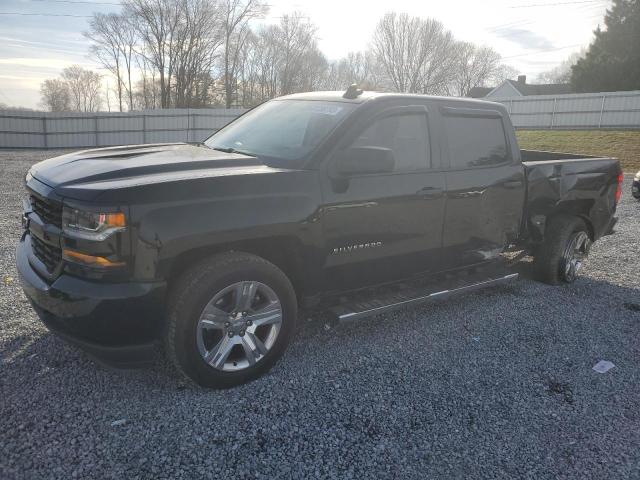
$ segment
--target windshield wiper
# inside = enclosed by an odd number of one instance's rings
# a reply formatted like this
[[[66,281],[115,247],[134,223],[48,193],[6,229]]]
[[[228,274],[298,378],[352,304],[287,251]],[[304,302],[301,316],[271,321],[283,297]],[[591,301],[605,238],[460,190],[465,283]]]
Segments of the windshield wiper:
[[[248,152],[232,148],[233,147],[211,147],[212,149],[223,152],[228,153],[235,153],[249,156],[253,157],[257,157],[257,155],[250,152]]]

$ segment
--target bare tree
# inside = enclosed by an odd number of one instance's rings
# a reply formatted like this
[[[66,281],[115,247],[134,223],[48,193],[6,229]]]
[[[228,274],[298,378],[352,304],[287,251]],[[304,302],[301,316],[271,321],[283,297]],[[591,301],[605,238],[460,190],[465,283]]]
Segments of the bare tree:
[[[324,88],[325,82],[325,78],[328,67],[328,62],[324,54],[320,51],[318,47],[314,45],[304,53],[300,60],[300,66],[298,74],[296,75],[297,79],[294,89],[295,92],[302,91],[316,91]]]
[[[56,112],[69,111],[71,108],[71,100],[69,88],[66,82],[60,79],[46,79],[41,85],[41,103],[48,111]]]
[[[138,54],[136,61],[142,79],[138,81],[134,88],[134,104],[136,109],[154,109],[161,108],[160,99],[160,86],[157,77],[157,72],[146,57]]]
[[[499,85],[505,80],[510,79],[516,79],[520,72],[513,67],[505,64],[501,64],[496,70],[492,76],[492,78],[487,82],[490,86],[494,86]]]
[[[465,94],[474,86],[486,84],[508,73],[493,49],[456,41],[439,21],[390,12],[380,20],[373,35],[371,49],[365,52],[353,52],[338,61],[329,62],[319,49],[316,28],[305,16],[297,12],[282,16],[279,23],[250,29],[251,21],[261,17],[268,11],[264,0],[123,0],[123,14],[95,15],[86,36],[92,41],[91,52],[117,79],[116,87],[120,109],[124,109],[124,98],[126,93],[129,108],[160,108],[202,106],[217,104],[251,106],[273,97],[306,90],[343,89],[354,82],[365,88],[431,94]],[[86,108],[78,104],[76,82],[71,78],[67,81],[75,108]],[[132,70],[141,80],[132,86]]]
[[[281,20],[277,34],[277,41],[279,45],[280,69],[279,94],[284,95],[294,93],[303,81],[301,77],[301,71],[305,61],[311,56],[313,51],[317,50],[316,29],[314,25],[304,21],[304,17],[297,12],[291,15],[284,15]]]
[[[160,86],[159,81],[152,76],[144,76],[142,80],[138,81],[134,88],[134,107],[138,110],[157,109],[161,108],[160,103]]]
[[[381,80],[380,69],[376,62],[375,55],[370,51],[363,52],[351,52],[345,57],[337,61],[332,62],[328,67],[325,85],[327,89],[339,90],[347,88],[350,85],[355,83],[362,88],[372,90],[382,87]]]
[[[254,105],[272,97],[303,91],[316,90],[325,86],[328,62],[317,46],[316,28],[299,13],[284,15],[278,24],[264,27],[257,32],[247,35],[244,49],[240,52],[238,74],[238,94],[244,106]]]
[[[480,86],[486,86],[498,74],[501,67],[501,57],[497,52],[489,47],[478,46],[468,42],[458,42],[456,50],[456,55],[453,63],[454,70],[448,93],[459,96],[466,96],[472,88]]]
[[[393,90],[403,92],[440,93],[450,80],[454,56],[451,53],[455,46],[453,35],[438,21],[431,19],[423,19],[403,14],[389,13],[384,16],[377,25],[373,38],[373,51]]]
[[[176,35],[180,22],[182,1],[173,0],[126,0],[124,4],[124,15],[131,20],[142,43],[142,48],[140,52],[158,73],[160,89],[160,108],[169,108],[171,104],[171,82],[174,72],[174,64],[176,44]]]
[[[224,16],[225,10],[214,0],[125,0],[125,14],[135,29],[140,40],[139,55],[144,58],[143,64],[146,69],[155,71],[160,89],[160,108],[183,107],[202,104],[207,101],[207,94],[213,81],[211,74],[225,36]]]
[[[176,37],[177,45],[174,50],[175,62],[175,105],[180,107],[195,106],[200,106],[207,101],[207,93],[213,83],[212,71],[223,41],[221,10],[212,0],[184,0],[182,13]]]
[[[100,109],[102,101],[101,93],[102,81],[101,75],[96,72],[82,68],[78,65],[73,65],[64,69],[61,75],[62,79],[67,85],[70,95],[71,109],[75,111],[88,112],[94,112]]]
[[[559,83],[570,83],[571,79],[572,71],[571,67],[577,63],[582,58],[586,55],[586,49],[583,48],[578,52],[573,53],[554,68],[539,74],[536,79],[538,83],[554,84]]]
[[[236,77],[241,64],[240,53],[244,51],[245,43],[249,34],[249,24],[250,20],[264,16],[268,10],[268,6],[260,0],[222,0],[221,5],[223,18],[224,46],[223,68],[226,108],[230,108],[232,104],[237,82]]]
[[[114,75],[117,81],[116,89],[118,97],[119,110],[123,112],[123,91],[127,95],[129,109],[132,109],[133,102],[132,81],[132,72],[134,52],[136,41],[136,34],[133,24],[123,15],[112,13],[108,14],[96,13],[90,22],[90,30],[83,35],[92,42],[90,50],[95,57],[110,73]]]

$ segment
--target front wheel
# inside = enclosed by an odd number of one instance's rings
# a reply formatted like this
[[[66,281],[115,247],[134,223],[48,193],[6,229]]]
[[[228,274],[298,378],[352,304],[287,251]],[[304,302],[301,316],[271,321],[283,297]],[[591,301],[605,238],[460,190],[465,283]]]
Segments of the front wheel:
[[[168,323],[165,341],[168,354],[180,371],[203,387],[226,388],[241,384],[254,379],[268,371],[282,355],[294,330],[297,312],[296,299],[292,286],[285,274],[271,263],[257,256],[243,253],[228,253],[214,256],[206,262],[187,271],[173,286],[168,304]]]
[[[534,258],[534,271],[537,279],[549,284],[572,283],[577,279],[580,271],[589,253],[592,241],[584,221],[578,217],[567,215],[558,215],[550,219],[545,232],[545,238],[542,244],[537,249]]]

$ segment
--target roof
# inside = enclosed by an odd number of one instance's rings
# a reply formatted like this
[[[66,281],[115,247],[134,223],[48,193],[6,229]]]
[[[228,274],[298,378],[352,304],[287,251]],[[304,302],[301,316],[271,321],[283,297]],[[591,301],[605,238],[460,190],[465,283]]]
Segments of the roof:
[[[370,99],[381,95],[379,92],[365,91],[357,97],[352,99],[344,98],[343,96],[346,91],[315,91],[313,92],[296,93],[276,98],[279,99],[288,99],[326,101],[341,101],[347,103],[362,103]]]
[[[518,91],[522,96],[539,95],[555,95],[573,93],[572,85],[568,84],[528,84],[508,79],[506,81]]]
[[[491,87],[474,87],[469,90],[469,91],[467,95],[468,97],[473,98],[480,98],[484,97],[490,93],[490,92],[495,89]]]
[[[538,85],[522,83],[512,80],[505,80],[508,82],[524,96],[533,95],[545,95],[564,94],[573,93],[572,85],[568,84],[540,84]]]
[[[318,91],[314,92],[297,93],[276,98],[275,100],[290,99],[301,100],[324,101],[338,101],[348,103],[363,103],[374,99],[393,98],[425,98],[454,103],[475,103],[487,105],[488,104],[502,108],[502,105],[494,103],[489,99],[477,99],[462,97],[448,97],[419,94],[395,93],[365,91],[355,99],[347,99],[343,97],[344,91]]]

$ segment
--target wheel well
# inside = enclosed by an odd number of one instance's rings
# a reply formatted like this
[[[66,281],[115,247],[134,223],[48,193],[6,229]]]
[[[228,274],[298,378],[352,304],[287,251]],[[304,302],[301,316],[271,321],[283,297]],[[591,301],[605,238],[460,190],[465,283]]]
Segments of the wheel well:
[[[567,202],[567,204],[560,204],[558,209],[551,215],[547,216],[546,224],[548,225],[549,221],[559,215],[572,216],[582,219],[584,222],[591,240],[593,241],[595,236],[594,228],[591,220],[589,217],[589,212],[591,205],[585,205],[589,202]]]
[[[213,245],[194,249],[184,252],[173,259],[167,277],[170,282],[178,277],[185,271],[203,259],[219,253],[234,251],[254,254],[272,263],[285,273],[291,282],[297,295],[299,294],[302,266],[301,248],[298,238],[283,236],[279,237],[264,238]]]

